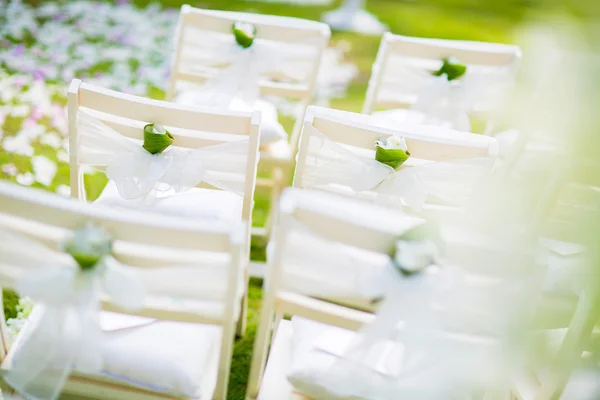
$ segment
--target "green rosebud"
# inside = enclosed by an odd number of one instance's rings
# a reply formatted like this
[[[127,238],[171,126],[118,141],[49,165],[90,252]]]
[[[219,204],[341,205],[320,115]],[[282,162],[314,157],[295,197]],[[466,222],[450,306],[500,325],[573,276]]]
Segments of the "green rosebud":
[[[445,74],[449,82],[450,81],[458,79],[464,75],[467,71],[467,66],[461,63],[457,58],[453,57],[448,57],[443,59],[443,64],[441,68],[437,71],[432,74],[435,76],[440,76]]]
[[[394,136],[389,136],[389,137],[376,141],[375,146],[376,151],[375,158],[376,160],[393,168],[396,169],[402,165],[410,156],[410,152],[408,151],[405,139]]]
[[[151,154],[157,154],[162,153],[166,149],[173,143],[174,139],[173,135],[168,132],[162,125],[156,124],[149,124],[144,127],[144,142],[142,147]]]
[[[87,224],[86,226],[75,231],[73,237],[66,241],[63,245],[63,250],[71,255],[78,264],[82,270],[88,270],[94,268],[99,261],[105,256],[111,253],[112,249],[112,240],[106,231],[102,228],[92,224]]]
[[[237,22],[232,25],[232,31],[235,37],[236,42],[243,48],[247,48],[251,47],[254,41],[256,33],[256,28],[252,24],[248,23],[241,22]]]

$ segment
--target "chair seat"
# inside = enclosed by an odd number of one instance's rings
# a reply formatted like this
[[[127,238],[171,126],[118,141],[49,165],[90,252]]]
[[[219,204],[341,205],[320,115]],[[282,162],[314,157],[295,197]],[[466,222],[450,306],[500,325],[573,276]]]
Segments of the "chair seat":
[[[234,223],[240,221],[242,212],[243,198],[235,193],[219,190],[193,188],[185,192],[179,193],[168,193],[160,194],[155,204],[149,207],[135,207],[143,210],[164,212],[174,216],[193,217],[208,221],[215,221],[229,223]],[[99,197],[94,203],[114,207],[132,207],[131,203],[120,196],[114,182],[110,181],[109,182]]]
[[[318,399],[328,399],[332,397],[319,384],[321,378],[334,368],[337,361],[344,353],[345,348],[354,342],[355,332],[317,322],[304,318],[294,316],[291,321],[282,321],[275,337],[265,374],[264,384],[259,399],[274,399],[276,394],[282,396],[289,392],[288,398],[295,392],[305,392]],[[531,336],[534,343],[546,352],[549,357],[555,357],[565,337],[567,329],[552,329],[531,332]],[[543,379],[547,371],[536,367],[531,373],[539,379]],[[393,353],[403,352],[403,346],[398,342],[394,347]],[[382,359],[378,365],[383,366],[387,364]],[[391,351],[392,342],[388,343]],[[297,399],[309,398],[301,396]],[[410,369],[409,363],[405,365]],[[400,391],[397,398],[401,397]]]
[[[85,374],[75,371],[63,390],[67,398],[74,399],[100,393],[105,399],[122,398],[122,389],[138,393],[156,393],[163,396],[207,400],[212,398],[217,379],[220,351],[220,326],[157,320],[106,312],[101,312],[101,324],[105,334],[103,370],[96,374]],[[27,327],[21,334],[26,335]],[[120,387],[121,397],[117,394]],[[18,349],[18,343],[12,350]],[[90,387],[90,383],[98,388]],[[82,379],[86,385],[81,384]]]

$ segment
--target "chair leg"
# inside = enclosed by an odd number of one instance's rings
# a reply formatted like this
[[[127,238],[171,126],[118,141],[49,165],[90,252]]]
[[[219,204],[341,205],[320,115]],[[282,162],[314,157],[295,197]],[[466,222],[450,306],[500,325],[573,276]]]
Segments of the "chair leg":
[[[246,400],[255,400],[258,396],[259,390],[267,359],[268,351],[268,345],[273,325],[273,305],[271,300],[267,298],[263,302],[261,310],[259,326],[257,328],[253,350],[253,355],[251,363],[246,396]]]
[[[247,326],[248,306],[249,280],[250,273],[248,264],[245,270],[245,275],[244,280],[245,284],[244,288],[245,292],[242,298],[241,303],[240,314],[237,322],[236,329],[236,336],[240,338],[245,336]],[[249,253],[249,246],[248,251]]]
[[[270,238],[273,225],[275,222],[275,218],[277,210],[278,202],[280,196],[284,186],[284,179],[283,181],[284,174],[281,168],[275,168],[273,171],[273,186],[271,189],[271,195],[269,208],[269,212],[265,222],[265,242],[268,243]]]

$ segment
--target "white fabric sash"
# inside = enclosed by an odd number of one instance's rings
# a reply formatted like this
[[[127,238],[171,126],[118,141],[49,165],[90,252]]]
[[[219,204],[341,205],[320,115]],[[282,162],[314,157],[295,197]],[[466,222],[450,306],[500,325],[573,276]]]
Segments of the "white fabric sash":
[[[172,146],[159,154],[151,154],[144,149],[140,142],[123,136],[85,111],[80,109],[77,119],[79,136],[79,157],[82,164],[106,167],[106,174],[109,179],[114,181],[121,197],[138,205],[144,204],[149,205],[155,201],[158,193],[171,190],[178,192],[188,190],[203,182],[223,190],[229,191],[242,195],[244,190],[244,179],[232,179],[235,175],[244,176],[246,172],[249,143],[247,139],[189,150]]]
[[[473,67],[469,67],[464,75],[457,80],[450,81],[443,75],[438,77],[433,75],[428,71],[406,62],[400,62],[394,65],[394,75],[397,79],[385,79],[381,97],[388,97],[386,93],[408,93],[416,95],[416,101],[410,109],[417,113],[409,113],[407,122],[441,126],[446,125],[455,130],[470,132],[471,128],[469,114],[479,105],[483,104],[487,106],[498,102],[508,91],[513,81],[512,66],[485,69]],[[421,113],[425,120],[416,120]]]
[[[349,188],[356,193],[371,191],[376,193],[376,200],[387,205],[400,206],[404,204],[416,211],[421,210],[429,196],[434,196],[446,203],[457,206],[463,205],[471,196],[473,188],[492,171],[495,162],[493,158],[473,158],[431,163],[412,167],[403,167],[398,171],[372,158],[362,157],[348,150],[311,126],[306,126],[302,140],[308,140],[307,153],[302,181],[303,187],[321,187],[329,185],[341,185]]]
[[[195,45],[184,51],[185,63],[184,67],[191,71],[226,66],[217,71],[217,75],[202,86],[197,92],[199,101],[203,104],[228,109],[233,98],[239,98],[251,108],[260,96],[260,80],[266,77],[272,77],[278,80],[282,78],[287,81],[304,81],[311,69],[316,51],[315,39],[306,40],[296,43],[286,43],[256,38],[250,48],[244,48],[237,44],[233,34],[226,34],[209,31],[191,30],[187,33],[195,36],[189,41]]]
[[[145,298],[144,287],[133,271],[125,267],[110,256],[106,256],[90,271],[82,271],[71,258],[51,250],[33,239],[0,230],[0,258],[3,262],[12,257],[13,264],[19,258],[25,276],[18,278],[15,287],[19,294],[33,298],[37,305],[21,337],[12,362],[12,368],[4,378],[11,386],[31,399],[57,399],[73,367],[85,373],[101,372],[103,365],[103,333],[100,326],[99,315],[101,294],[107,295],[114,304],[127,311],[134,311],[142,307]],[[40,269],[35,274],[31,269]]]

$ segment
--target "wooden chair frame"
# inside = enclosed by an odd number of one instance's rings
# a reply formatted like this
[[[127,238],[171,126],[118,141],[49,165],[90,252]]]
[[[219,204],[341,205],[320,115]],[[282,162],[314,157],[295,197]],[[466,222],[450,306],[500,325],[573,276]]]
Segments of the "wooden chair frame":
[[[281,190],[288,185],[293,170],[299,135],[302,127],[302,118],[306,108],[313,101],[322,56],[329,43],[331,31],[327,24],[294,18],[247,13],[198,9],[183,4],[176,31],[175,48],[169,86],[166,99],[171,102],[175,96],[176,85],[178,81],[201,84],[215,75],[208,73],[187,73],[179,70],[182,57],[183,34],[187,26],[223,33],[230,33],[232,24],[239,21],[252,23],[257,29],[256,37],[265,39],[291,43],[314,38],[316,49],[314,62],[306,82],[293,84],[268,81],[263,81],[260,85],[261,95],[296,99],[300,101],[299,113],[295,117],[295,124],[289,140],[291,155],[289,159],[275,156],[267,151],[261,152],[259,170],[272,172],[272,177],[257,179],[257,187],[271,192],[271,209],[275,209]],[[256,227],[252,230],[254,235],[269,238],[272,219],[271,211],[264,228]]]
[[[115,240],[113,253],[116,258],[140,267],[151,267],[157,265],[156,256],[160,259],[161,265],[181,265],[182,260],[191,264],[201,263],[203,251],[231,254],[226,295],[223,301],[223,313],[174,308],[173,303],[163,304],[148,298],[142,311],[130,314],[159,319],[218,325],[222,326],[222,335],[217,382],[213,399],[226,400],[236,321],[236,299],[245,263],[247,249],[246,221],[231,228],[220,225],[210,225],[200,226],[192,221],[179,218],[160,216],[149,219],[146,214],[134,211],[106,209],[68,199],[49,193],[0,181],[0,226],[10,230],[36,239],[52,248],[58,248],[61,242],[86,223],[93,222],[107,229]],[[82,396],[131,399],[169,399],[174,397],[128,386],[111,383],[73,374],[65,388],[65,392]],[[4,346],[0,346],[0,355],[2,359],[1,372],[5,373],[10,369],[13,353],[2,314],[0,335]],[[2,287],[12,287],[19,276],[2,276]],[[103,308],[110,311],[124,312],[105,300]],[[152,246],[153,252],[140,251],[140,246]]]
[[[458,40],[435,39],[411,37],[396,35],[388,32],[383,34],[381,42],[372,71],[362,112],[366,114],[371,114],[379,108],[389,109],[398,108],[406,109],[412,106],[411,102],[403,101],[380,101],[379,96],[383,86],[383,80],[389,68],[389,63],[392,56],[398,56],[416,58],[424,60],[436,61],[451,56],[457,57],[460,61],[468,66],[473,65],[492,67],[510,66],[512,73],[516,75],[521,59],[521,49],[517,46],[493,43]],[[486,113],[487,110],[473,110],[474,114]],[[486,133],[490,132],[491,126],[488,126]]]
[[[242,213],[242,220],[250,222],[248,228],[248,255],[250,243],[250,234],[258,158],[260,123],[261,118],[258,112],[249,113],[191,108],[167,102],[159,101],[121,93],[84,83],[75,78],[68,89],[68,104],[71,196],[87,201],[79,155],[79,139],[77,117],[80,106],[102,114],[103,122],[124,136],[139,140],[143,139],[143,130],[139,127],[149,123],[159,123],[168,127],[187,130],[176,133],[174,146],[194,149],[226,142],[223,136],[236,135],[249,138],[249,151],[244,186]],[[247,300],[246,296],[238,333],[243,334],[245,327]],[[194,136],[195,132],[211,133],[211,136]],[[201,182],[198,187],[218,189]]]

